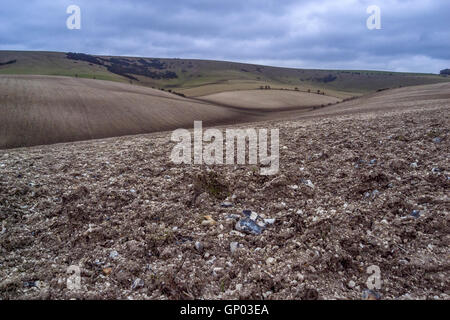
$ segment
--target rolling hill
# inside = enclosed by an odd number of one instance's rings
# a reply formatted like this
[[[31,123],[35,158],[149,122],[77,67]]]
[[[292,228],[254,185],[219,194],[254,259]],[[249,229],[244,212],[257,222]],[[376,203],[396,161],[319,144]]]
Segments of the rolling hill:
[[[276,90],[259,90],[226,92],[221,95],[194,99],[180,96],[169,92],[131,84],[99,80],[52,76],[20,75],[0,75],[0,84],[0,148],[10,148],[121,136],[192,127],[195,120],[202,120],[205,125],[230,124],[281,118],[285,112],[295,110],[296,113],[308,112],[312,107],[326,103],[339,101],[339,99],[318,94]]]
[[[337,98],[313,93],[302,92],[282,90],[242,90],[238,91],[227,91],[199,97],[204,101],[224,106],[233,106],[245,108],[252,110],[264,110],[281,111],[291,109],[295,109],[297,110],[302,108],[309,109],[313,106],[323,106],[340,102],[341,100]]]
[[[450,78],[433,74],[400,73],[390,72],[350,70],[318,70],[285,68],[221,61],[186,59],[175,59],[101,56],[55,52],[0,51],[0,70],[0,74],[25,74],[65,76],[137,83],[144,86],[173,90],[188,96],[200,96],[227,91],[255,89],[260,87],[269,85],[273,88],[298,89],[304,91],[309,89],[313,91],[319,90],[325,91],[327,95],[344,98],[376,91],[380,89],[444,82],[449,82]],[[1,64],[14,61],[13,63],[1,65]]]
[[[397,90],[384,91],[386,88],[448,82],[449,78],[437,75],[358,71],[338,71],[290,69],[217,61],[124,57],[111,57],[72,53],[7,51],[0,51],[0,110],[2,114],[0,121],[0,148],[12,148],[146,133],[192,127],[194,120],[203,120],[205,125],[219,125],[307,116],[335,110],[339,112],[348,105],[352,110],[363,103],[366,96],[381,96],[381,103],[385,102],[384,96]],[[341,105],[336,103],[363,95],[362,100],[351,101]],[[438,97],[442,92],[434,92]]]
[[[203,120],[207,123],[224,122],[245,115],[238,111],[191,100],[154,89],[106,81],[63,77],[37,76],[0,76],[0,108],[2,115],[0,122],[0,148],[8,148],[82,140],[143,133],[172,129],[185,126],[192,126],[193,120]]]

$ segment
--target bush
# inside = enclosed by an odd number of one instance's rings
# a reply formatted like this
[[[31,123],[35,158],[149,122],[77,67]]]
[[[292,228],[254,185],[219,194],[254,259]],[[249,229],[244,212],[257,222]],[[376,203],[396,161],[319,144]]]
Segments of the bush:
[[[140,81],[131,75],[131,74],[144,76],[150,78],[159,80],[162,79],[173,79],[178,78],[177,74],[172,71],[163,71],[167,67],[165,63],[157,59],[152,59],[148,60],[140,59],[138,61],[140,65],[134,62],[124,58],[111,58],[107,59],[86,54],[69,52],[66,55],[68,59],[83,61],[87,62],[91,65],[95,64],[106,67],[109,72],[120,75],[129,79],[129,80]],[[153,71],[148,68],[156,69],[161,71]]]
[[[12,60],[2,63],[0,61],[0,66],[5,65],[12,64],[17,62],[17,60]]]
[[[337,78],[338,77],[331,74],[328,75],[322,78],[316,78],[315,80],[319,82],[327,83],[335,81]]]

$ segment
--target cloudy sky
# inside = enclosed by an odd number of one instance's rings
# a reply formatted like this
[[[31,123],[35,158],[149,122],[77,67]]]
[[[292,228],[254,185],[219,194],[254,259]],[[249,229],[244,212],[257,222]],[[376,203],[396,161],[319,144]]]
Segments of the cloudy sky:
[[[0,50],[26,50],[71,51],[95,54],[212,59],[245,62],[288,67],[338,69],[368,69],[438,73],[441,69],[450,68],[450,1],[446,0],[218,0],[94,0],[16,0],[0,7]],[[81,30],[69,30],[66,26],[67,15],[66,10],[69,5],[78,5],[81,10]],[[381,30],[368,30],[366,23],[370,15],[366,10],[372,4],[381,8]]]

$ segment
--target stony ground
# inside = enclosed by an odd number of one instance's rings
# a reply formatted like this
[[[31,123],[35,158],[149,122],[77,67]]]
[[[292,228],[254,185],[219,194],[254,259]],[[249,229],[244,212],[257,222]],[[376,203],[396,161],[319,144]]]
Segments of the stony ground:
[[[381,273],[381,287],[370,294],[386,299],[450,299],[449,168],[449,100],[437,100],[421,104],[413,104],[398,111],[381,111],[295,121],[258,123],[252,127],[275,127],[280,129],[280,174],[273,176],[260,176],[258,166],[179,166],[170,162],[169,156],[174,144],[169,141],[171,133],[164,133],[31,148],[0,151],[0,298],[5,299],[359,299],[367,296],[368,266],[379,266]],[[236,231],[236,223],[243,215],[243,210],[251,210],[263,218],[276,220],[259,235]],[[81,289],[68,290],[67,285],[67,268],[73,264],[81,269]]]

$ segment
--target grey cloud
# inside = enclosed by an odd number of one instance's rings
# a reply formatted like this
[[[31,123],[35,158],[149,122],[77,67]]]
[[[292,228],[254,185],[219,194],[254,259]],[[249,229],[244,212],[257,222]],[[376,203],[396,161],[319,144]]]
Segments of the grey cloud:
[[[426,1],[414,0],[402,1],[392,0],[378,1],[354,0],[286,1],[266,0],[228,1],[206,0],[164,1],[159,0],[139,1],[34,0],[13,2],[0,13],[0,49],[13,49],[75,51],[102,54],[219,59],[247,62],[259,62],[291,67],[377,69],[404,71],[438,72],[442,68],[450,66],[450,21],[448,17],[450,2],[445,0]],[[78,4],[82,11],[82,30],[66,30],[65,23],[67,16],[66,9],[69,4]],[[365,25],[367,17],[366,8],[372,4],[380,5],[382,12],[382,30],[368,30]]]

